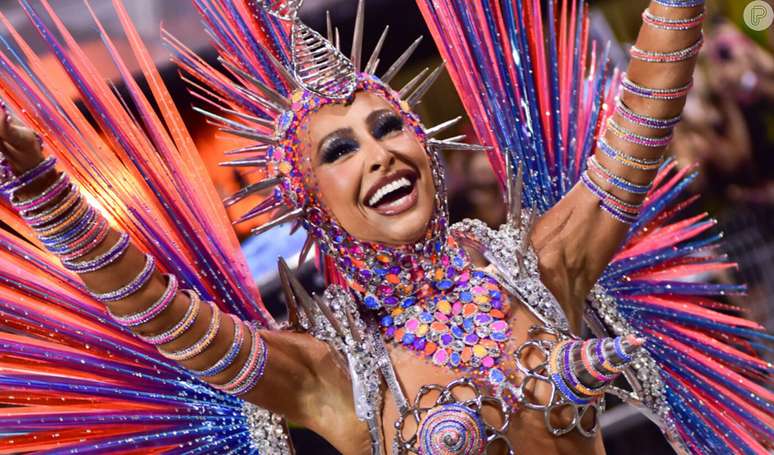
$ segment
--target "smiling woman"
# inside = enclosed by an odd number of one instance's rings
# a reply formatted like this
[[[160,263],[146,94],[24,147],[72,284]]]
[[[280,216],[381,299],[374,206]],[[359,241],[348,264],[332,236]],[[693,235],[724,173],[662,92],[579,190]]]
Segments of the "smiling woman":
[[[646,412],[680,453],[765,453],[770,449],[772,393],[761,385],[772,368],[752,353],[753,343],[771,337],[712,298],[740,288],[680,279],[730,266],[706,250],[715,240],[697,237],[713,225],[700,217],[671,221],[687,204],[675,204],[686,173],[661,159],[681,112],[701,40],[702,0],[652,0],[617,98],[616,81],[587,49],[584,3],[550,5],[545,35],[538,1],[418,1],[483,146],[436,139],[452,122],[426,128],[412,111],[442,70],[422,74],[397,92],[388,85],[416,47],[418,40],[380,78],[374,75],[386,34],[363,66],[364,2],[360,0],[351,57],[343,56],[331,27],[327,40],[297,18],[302,1],[195,0],[224,65],[215,69],[168,36],[194,96],[212,109],[196,108],[223,130],[255,142],[232,152],[230,166],[251,168],[264,178],[225,200],[226,205],[260,194],[263,198],[242,219],[272,215],[256,234],[286,222],[309,233],[303,255],[315,249],[329,285],[321,296],[310,296],[279,260],[290,320],[279,325],[266,313],[236,249],[234,235],[188,137],[120,2],[114,3],[158,106],[152,106],[128,72],[123,76],[139,116],[117,97],[62,27],[65,47],[26,1],[21,4],[81,92],[90,118],[38,68],[26,42],[12,56],[0,55],[1,90],[11,106],[0,125],[1,189],[13,210],[3,209],[3,219],[29,242],[3,231],[0,241],[0,335],[0,402],[15,406],[0,414],[0,426],[14,433],[0,440],[0,453],[58,449],[72,453],[291,453],[282,418],[307,426],[346,454],[481,455],[485,453],[603,454],[599,420],[608,392]],[[473,219],[449,226],[440,149],[487,151],[508,203],[508,220],[496,231]],[[599,338],[580,338],[584,320]],[[107,35],[104,45],[125,69]]]
[[[403,117],[390,103],[374,93],[358,92],[351,104],[331,104],[310,115],[307,121],[307,134],[303,148],[309,154],[310,172],[315,178],[315,189],[325,206],[349,234],[365,242],[380,242],[392,246],[409,245],[423,238],[435,206],[435,193],[429,159],[422,141],[411,128],[404,125]]]

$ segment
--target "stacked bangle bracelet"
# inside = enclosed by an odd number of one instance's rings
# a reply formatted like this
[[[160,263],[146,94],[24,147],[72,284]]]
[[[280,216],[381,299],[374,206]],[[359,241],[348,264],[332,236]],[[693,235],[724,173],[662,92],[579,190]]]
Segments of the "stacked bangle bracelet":
[[[268,348],[255,327],[247,325],[252,337],[252,343],[250,352],[248,356],[248,360],[234,378],[225,384],[221,385],[213,384],[217,389],[236,396],[242,395],[253,389],[262,376],[266,365]]]
[[[654,28],[673,31],[683,31],[692,29],[701,26],[704,20],[704,12],[702,11],[693,17],[682,19],[675,19],[666,17],[658,16],[650,12],[647,8],[642,15],[643,22]]]
[[[169,307],[177,293],[178,289],[178,281],[174,274],[166,275],[167,281],[167,285],[163,294],[150,306],[141,312],[126,316],[117,316],[109,308],[109,313],[114,320],[125,327],[136,327],[146,323],[152,320]]]
[[[640,85],[630,80],[625,73],[621,83],[621,85],[623,90],[638,96],[649,99],[660,100],[674,100],[686,96],[693,85],[693,81],[692,80],[680,87],[663,89],[659,88],[651,88]]]
[[[705,0],[653,0],[658,4],[662,6],[668,7],[683,8],[691,8],[705,5]]]
[[[611,117],[608,119],[607,126],[607,130],[614,134],[623,140],[640,146],[652,148],[666,147],[672,141],[672,134],[671,132],[665,136],[657,137],[644,136],[633,132],[620,125]]]
[[[187,294],[189,298],[189,305],[185,314],[179,322],[172,327],[160,334],[152,336],[139,336],[142,340],[152,345],[157,346],[169,343],[175,340],[188,330],[189,330],[194,323],[200,311],[200,297],[196,292],[189,290],[183,290],[183,293]]]
[[[634,204],[626,202],[606,191],[594,182],[588,174],[588,170],[581,173],[581,180],[585,187],[600,200],[600,206],[614,218],[619,221],[626,224],[631,224],[637,220],[641,204]]]
[[[172,352],[161,348],[159,350],[161,354],[170,359],[178,362],[191,359],[205,351],[212,343],[216,337],[220,327],[221,317],[221,312],[214,303],[208,302],[211,309],[210,323],[206,332],[192,345],[181,350]]]
[[[192,370],[193,374],[199,377],[205,377],[214,376],[222,372],[233,364],[242,346],[245,332],[244,324],[234,315],[230,315],[234,325],[234,334],[232,343],[225,355],[213,365],[207,369],[201,370]]]
[[[12,205],[32,228],[49,251],[57,255],[66,269],[81,274],[102,270],[124,257],[130,245],[129,235],[122,232],[113,245],[96,257],[83,259],[102,245],[111,233],[110,224],[87,202],[65,172],[57,175],[47,187],[33,197],[22,200],[16,198],[19,189],[39,180],[55,169],[56,159],[48,158],[17,178],[10,173],[2,175],[6,180],[0,181],[0,191],[9,197]],[[239,395],[251,390],[262,376],[267,357],[266,346],[254,327],[245,324],[233,315],[229,315],[233,323],[233,339],[226,353],[212,365],[205,369],[192,372],[199,377],[211,377],[223,372],[235,363],[246,338],[252,338],[252,347],[248,360],[234,379],[224,389],[230,393]],[[193,328],[202,313],[201,297],[193,290],[182,290],[189,297],[187,311],[178,322],[161,333],[150,336],[139,336],[142,340],[156,346],[161,354],[174,361],[189,360],[205,352],[215,341],[221,329],[222,314],[214,303],[208,302],[210,308],[208,328],[193,344],[180,350],[170,351],[160,347],[176,340]],[[126,315],[115,314],[116,306],[108,309],[108,313],[119,325],[135,329],[157,318],[170,308],[179,292],[179,281],[175,275],[167,274],[165,290],[157,299],[141,311]],[[92,292],[93,297],[106,304],[123,300],[142,290],[150,281],[156,271],[156,261],[152,255],[146,254],[144,267],[128,283],[117,289],[102,293]]]
[[[695,43],[685,48],[667,52],[642,50],[636,46],[632,46],[630,50],[630,56],[634,59],[651,63],[672,63],[684,61],[696,56],[699,52],[703,43],[703,36],[700,36]]]
[[[620,98],[616,104],[616,113],[631,123],[641,126],[653,129],[669,129],[674,127],[681,119],[681,114],[667,119],[661,119],[637,113],[626,106]]]
[[[658,169],[663,162],[663,157],[652,159],[640,158],[623,152],[610,145],[604,137],[601,137],[597,144],[599,149],[609,157],[628,167],[644,171],[650,171]]]
[[[53,169],[56,164],[56,159],[53,157],[48,157],[31,169],[20,175],[8,181],[0,183],[0,193],[1,193],[11,196],[19,189],[33,182]]]
[[[86,261],[79,262],[67,261],[63,261],[63,265],[69,270],[78,273],[87,273],[96,271],[106,267],[118,260],[127,250],[129,246],[129,237],[127,233],[122,233],[114,245],[109,249],[96,258]]]
[[[638,195],[643,195],[648,193],[652,184],[643,185],[632,182],[622,177],[616,175],[611,171],[605,167],[597,160],[595,155],[591,155],[588,160],[588,169],[592,170],[597,176],[607,181],[614,186],[626,192]]]
[[[124,286],[116,290],[104,293],[92,293],[92,296],[104,303],[113,302],[124,299],[139,291],[150,279],[155,270],[155,259],[152,255],[146,254],[145,256],[146,260],[145,265],[141,271],[137,275],[134,279]]]

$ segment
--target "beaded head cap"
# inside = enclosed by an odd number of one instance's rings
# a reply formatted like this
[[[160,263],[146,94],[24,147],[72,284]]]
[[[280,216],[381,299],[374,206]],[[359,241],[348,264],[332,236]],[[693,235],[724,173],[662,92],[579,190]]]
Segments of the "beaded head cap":
[[[380,63],[379,57],[389,29],[383,31],[376,47],[362,69],[362,43],[364,32],[364,0],[359,1],[350,57],[346,57],[340,49],[338,29],[333,27],[328,16],[327,39],[302,23],[298,15],[303,0],[225,2],[221,0],[201,0],[205,19],[210,19],[207,10],[226,9],[231,23],[223,23],[223,14],[213,15],[207,25],[219,52],[219,60],[230,74],[225,74],[211,67],[169,36],[168,41],[177,51],[177,63],[189,74],[192,94],[209,105],[207,109],[195,108],[223,131],[252,140],[255,144],[226,153],[236,159],[221,164],[233,167],[259,167],[266,179],[246,187],[224,201],[227,207],[255,194],[269,194],[261,202],[246,213],[238,222],[270,214],[272,219],[252,232],[261,233],[286,222],[305,227],[310,235],[302,255],[302,261],[315,241],[325,253],[335,258],[339,269],[352,281],[358,281],[365,288],[371,280],[362,270],[378,252],[394,261],[403,255],[378,245],[365,245],[350,237],[336,222],[317,197],[312,176],[302,166],[300,129],[308,115],[329,104],[351,102],[358,91],[374,93],[389,102],[424,144],[429,156],[437,191],[436,212],[428,228],[426,242],[408,248],[412,254],[434,250],[434,244],[445,237],[446,211],[442,172],[437,155],[439,149],[479,150],[483,147],[458,142],[462,137],[439,140],[433,138],[455,124],[460,119],[454,119],[431,128],[425,128],[411,109],[418,104],[443,71],[443,64],[431,72],[427,68],[396,92],[388,85],[409,59],[419,44],[419,38],[379,77],[373,75]],[[240,34],[233,30],[247,30]]]

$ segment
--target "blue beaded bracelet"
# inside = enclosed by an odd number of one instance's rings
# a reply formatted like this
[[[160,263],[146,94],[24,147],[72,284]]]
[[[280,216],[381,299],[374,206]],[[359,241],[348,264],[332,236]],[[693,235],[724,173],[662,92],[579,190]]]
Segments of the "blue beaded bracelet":
[[[113,302],[127,298],[141,289],[151,278],[155,270],[155,259],[152,255],[146,254],[146,262],[144,267],[135,278],[126,285],[116,290],[104,293],[91,293],[93,297],[94,297],[102,302]]]
[[[613,198],[614,196],[606,192],[600,187],[594,183],[588,175],[587,171],[584,171],[581,175],[581,180],[584,185],[590,191],[600,200],[600,206],[610,215],[619,222],[626,224],[632,224],[637,221],[638,214],[624,212],[624,211],[616,207],[608,201],[608,198]]]
[[[155,346],[166,344],[175,340],[192,327],[195,322],[200,310],[200,298],[196,292],[188,289],[181,291],[189,297],[189,305],[187,310],[182,319],[172,327],[160,334],[151,336],[137,335],[144,341]]]
[[[69,270],[78,273],[87,273],[96,271],[108,266],[118,260],[128,248],[130,244],[128,233],[122,233],[118,240],[109,250],[97,257],[91,260],[78,262],[72,261],[62,261],[63,266]]]
[[[39,236],[39,238],[44,245],[49,248],[55,248],[66,244],[81,235],[88,227],[92,223],[96,221],[97,217],[96,210],[90,206],[84,215],[65,231],[51,236]]]
[[[242,346],[245,331],[243,323],[234,315],[230,315],[234,324],[234,339],[227,353],[211,367],[204,370],[191,370],[193,374],[199,377],[205,377],[214,376],[222,372],[233,364]]]
[[[602,164],[598,162],[595,155],[591,155],[588,160],[589,168],[598,173],[601,177],[606,178],[608,182],[622,190],[633,194],[642,195],[647,194],[650,190],[652,183],[645,185],[638,184],[625,179],[612,173],[609,169],[605,168]]]
[[[114,320],[125,327],[136,327],[144,324],[159,316],[163,311],[167,309],[174,299],[178,290],[178,281],[176,276],[172,274],[166,275],[167,283],[165,290],[159,298],[150,306],[141,312],[125,316],[119,316],[114,314],[111,309],[107,310]]]
[[[36,166],[23,174],[7,182],[0,184],[0,193],[11,195],[20,188],[34,181],[52,169],[53,169],[56,164],[56,158],[52,157],[48,157]]]
[[[623,348],[621,338],[617,336],[614,340],[613,344],[614,350],[617,356],[624,362],[631,362],[633,359],[633,357],[627,354]]]
[[[656,4],[667,7],[682,8],[689,8],[701,6],[705,5],[705,0],[654,0]]]

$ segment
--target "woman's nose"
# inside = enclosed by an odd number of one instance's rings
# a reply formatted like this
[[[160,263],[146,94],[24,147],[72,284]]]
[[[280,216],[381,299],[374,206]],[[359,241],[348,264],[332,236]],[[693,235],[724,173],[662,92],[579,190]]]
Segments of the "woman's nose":
[[[382,170],[389,169],[395,161],[395,155],[378,143],[371,144],[371,161],[369,167],[369,172],[376,172]]]

